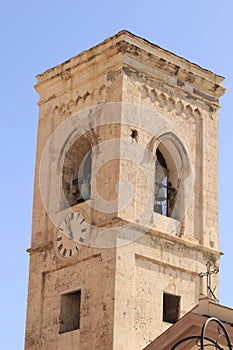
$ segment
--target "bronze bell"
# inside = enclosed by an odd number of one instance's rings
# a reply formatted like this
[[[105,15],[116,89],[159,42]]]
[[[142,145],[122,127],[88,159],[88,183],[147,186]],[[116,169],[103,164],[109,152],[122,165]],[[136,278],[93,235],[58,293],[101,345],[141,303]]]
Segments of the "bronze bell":
[[[163,187],[159,187],[158,192],[157,190],[157,195],[155,196],[156,200],[157,201],[161,202],[167,200],[167,195],[166,197],[165,189]]]
[[[88,181],[86,181],[82,183],[81,186],[81,197],[85,200],[90,199],[90,185]]]

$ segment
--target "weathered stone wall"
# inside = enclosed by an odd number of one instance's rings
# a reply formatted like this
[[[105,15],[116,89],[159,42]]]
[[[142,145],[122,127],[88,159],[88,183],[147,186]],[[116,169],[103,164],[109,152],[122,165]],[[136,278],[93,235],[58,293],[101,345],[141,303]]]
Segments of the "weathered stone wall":
[[[171,325],[163,321],[163,292],[181,296],[180,318],[195,306],[198,302],[200,295],[206,294],[206,285],[204,280],[199,276],[200,272],[206,271],[206,266],[207,261],[212,261],[214,257],[209,250],[204,251],[199,246],[199,249],[192,244],[188,245],[179,239],[174,240],[166,234],[162,235],[154,232],[142,235],[136,242],[117,249],[116,274],[115,299],[115,322],[114,331],[116,342],[116,349],[126,349],[129,344],[135,349],[142,349]],[[216,275],[213,275],[213,286],[217,285]],[[130,230],[135,233],[135,227]]]
[[[180,317],[197,304],[199,296],[206,293],[205,280],[199,276],[200,272],[205,272],[207,260],[218,266],[219,254],[217,216],[217,113],[219,96],[225,91],[221,86],[222,78],[139,38],[124,31],[99,45],[38,76],[37,90],[40,96],[37,152],[34,194],[32,236],[30,252],[30,270],[25,350],[35,350],[72,349],[89,350],[93,349],[106,350],[142,349],[170,325],[162,321],[162,294],[166,292],[181,296]],[[72,210],[80,210],[92,225],[89,247],[84,245],[77,256],[63,259],[58,254],[55,241],[57,229],[42,202],[40,169],[46,144],[56,130],[73,116],[81,119],[76,134],[85,129],[93,150],[92,161],[92,184],[90,201],[75,205]],[[170,147],[170,156],[177,167],[180,203],[173,217],[162,216],[154,212],[154,175],[155,153],[159,143],[164,144],[164,150]],[[62,294],[81,289],[81,309],[80,330],[59,334],[60,299]],[[53,158],[47,169],[47,190],[58,211],[59,221],[69,210],[60,206],[59,195],[60,188],[53,190]],[[193,179],[190,194],[184,184],[189,176]],[[62,151],[65,155],[72,143],[65,140]],[[132,130],[137,130],[137,138],[132,137]],[[217,285],[217,277],[213,275],[213,285]]]
[[[95,347],[107,350],[113,341],[113,326],[115,275],[115,253],[113,248],[111,251],[100,251],[100,248],[97,253],[90,249],[86,248],[81,251],[78,259],[70,261],[62,262],[56,257],[53,250],[48,251],[43,253],[39,252],[32,252],[31,257],[30,284],[28,299],[28,310],[26,348],[31,349],[64,349],[64,342],[65,340],[67,349],[90,349]],[[76,291],[81,289],[80,329],[67,333],[59,334],[59,322],[61,295],[68,292]]]
[[[152,129],[153,122],[157,123],[160,116],[170,123],[169,127],[177,136],[183,145],[187,154],[187,158],[190,164],[190,173],[193,183],[193,194],[188,203],[186,210],[184,229],[182,234],[200,243],[215,249],[219,249],[218,236],[217,211],[217,182],[218,178],[217,159],[218,154],[217,143],[218,121],[217,112],[210,111],[209,103],[195,99],[185,91],[185,93],[174,87],[173,76],[167,77],[166,82],[162,82],[162,73],[157,72],[156,77],[151,77],[151,72],[147,74],[141,74],[147,69],[142,62],[141,66],[137,67],[138,71],[128,68],[124,68],[123,99],[126,102],[137,104],[152,112],[152,116],[155,120],[154,121],[148,118],[142,118],[143,122],[138,117],[131,118],[131,124],[138,128],[140,143],[147,147],[152,140],[153,136],[149,131]],[[122,129],[122,138],[127,138],[129,135],[129,126]],[[167,131],[167,127],[164,127],[164,131]],[[190,90],[189,85],[186,90]]]

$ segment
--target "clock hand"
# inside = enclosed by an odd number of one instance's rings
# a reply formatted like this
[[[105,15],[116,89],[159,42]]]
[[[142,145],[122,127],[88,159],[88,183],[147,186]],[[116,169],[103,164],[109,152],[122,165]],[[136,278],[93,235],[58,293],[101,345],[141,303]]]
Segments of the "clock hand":
[[[65,219],[66,229],[67,234],[68,232],[68,237],[69,239],[73,239],[73,237],[74,239],[73,234],[71,229],[70,220]]]

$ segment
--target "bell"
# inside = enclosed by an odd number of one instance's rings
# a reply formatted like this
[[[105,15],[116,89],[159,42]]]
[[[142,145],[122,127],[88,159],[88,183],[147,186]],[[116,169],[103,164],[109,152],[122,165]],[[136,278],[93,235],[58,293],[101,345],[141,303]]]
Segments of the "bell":
[[[159,187],[158,191],[156,197],[155,195],[156,201],[157,201],[161,202],[167,200],[167,195],[166,197],[165,189],[161,187]]]
[[[90,186],[89,182],[84,182],[83,184],[82,182],[81,189],[81,197],[85,200],[90,199]]]

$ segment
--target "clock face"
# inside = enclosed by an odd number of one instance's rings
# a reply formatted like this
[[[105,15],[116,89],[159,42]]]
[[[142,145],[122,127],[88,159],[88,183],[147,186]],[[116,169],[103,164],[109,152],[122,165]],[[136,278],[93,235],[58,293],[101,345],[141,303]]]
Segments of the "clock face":
[[[84,242],[87,231],[87,224],[84,216],[80,213],[71,212],[68,216],[63,219],[58,228],[59,232],[58,230],[56,237],[56,246],[58,254],[63,258],[69,258],[75,256],[79,253],[81,247]]]

